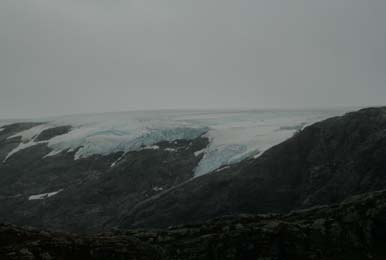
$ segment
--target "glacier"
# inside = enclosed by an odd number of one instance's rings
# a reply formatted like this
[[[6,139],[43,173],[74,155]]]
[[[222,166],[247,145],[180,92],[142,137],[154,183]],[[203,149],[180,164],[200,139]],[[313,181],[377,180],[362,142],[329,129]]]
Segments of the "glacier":
[[[177,111],[137,111],[78,115],[43,118],[32,120],[12,120],[0,121],[0,128],[8,124],[18,122],[42,122],[41,124],[16,134],[8,138],[21,137],[21,144],[9,153],[4,162],[10,157],[19,151],[40,143],[45,143],[53,150],[44,157],[53,156],[61,152],[76,151],[74,160],[95,155],[106,155],[117,152],[126,152],[144,149],[156,149],[155,144],[161,141],[174,141],[180,139],[190,140],[203,136],[209,138],[209,144],[206,149],[196,152],[196,156],[204,155],[195,170],[196,177],[237,162],[249,157],[257,157],[269,148],[289,138],[298,130],[310,124],[330,117],[344,114],[349,109],[322,109],[320,110],[246,110],[234,111],[220,110],[198,111],[191,110]],[[36,141],[36,137],[46,129],[67,125],[72,127],[70,132],[57,136],[45,141]]]

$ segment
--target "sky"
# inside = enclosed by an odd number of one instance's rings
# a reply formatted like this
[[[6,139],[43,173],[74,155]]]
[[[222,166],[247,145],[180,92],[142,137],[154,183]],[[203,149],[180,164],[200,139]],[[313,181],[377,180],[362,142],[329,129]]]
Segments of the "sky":
[[[300,108],[386,105],[386,0],[159,0],[0,0],[0,118],[19,118],[82,113],[135,110],[180,109]]]

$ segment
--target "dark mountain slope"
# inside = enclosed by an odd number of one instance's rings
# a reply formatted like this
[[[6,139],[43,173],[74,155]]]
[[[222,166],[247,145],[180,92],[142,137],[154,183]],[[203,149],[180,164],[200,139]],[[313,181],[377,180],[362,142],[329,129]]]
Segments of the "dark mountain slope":
[[[224,170],[198,178],[164,193],[157,197],[139,204],[132,210],[122,214],[119,227],[165,227],[172,225],[187,223],[193,223],[224,215],[246,213],[284,212],[316,205],[335,203],[341,201],[351,195],[386,188],[386,108],[368,108],[339,117],[332,118],[308,127],[285,142],[272,148],[256,159],[247,160]]]
[[[361,260],[365,259],[380,260],[386,259],[386,191],[380,191],[350,198],[343,203],[280,215],[271,214],[267,215],[231,216],[217,219],[198,225],[184,226],[162,231],[152,230],[130,230],[94,235],[76,235],[64,233],[43,231],[7,225],[0,225],[0,258],[5,260],[18,259],[27,259],[31,260],[44,259],[80,259],[84,260],[93,259],[183,260],[235,260],[239,259],[300,260]]]
[[[160,149],[145,149],[126,153],[118,152],[104,156],[96,155],[85,158],[74,160],[75,151],[64,151],[51,157],[44,157],[52,150],[43,142],[21,150],[5,160],[6,155],[21,143],[20,137],[11,137],[17,133],[37,125],[32,123],[19,123],[4,126],[0,134],[0,221],[5,221],[21,225],[29,225],[41,227],[80,231],[101,230],[116,225],[117,219],[121,212],[126,212],[139,202],[192,178],[194,174],[194,170],[203,155],[196,156],[195,152],[204,149],[208,144],[207,138],[199,137],[193,140],[178,140],[171,142],[161,142],[157,144]],[[39,141],[44,141],[53,137],[64,134],[72,129],[68,126],[59,126],[42,131],[34,140]],[[36,195],[60,191],[57,195],[45,199],[29,200],[31,195]]]

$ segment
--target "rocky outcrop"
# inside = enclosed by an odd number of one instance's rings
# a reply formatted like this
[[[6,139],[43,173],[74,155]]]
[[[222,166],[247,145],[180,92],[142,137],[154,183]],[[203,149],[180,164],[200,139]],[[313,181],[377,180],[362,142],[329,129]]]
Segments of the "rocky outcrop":
[[[201,260],[207,259],[216,260],[258,259],[273,260],[356,260],[371,259],[380,260],[386,258],[386,191],[380,191],[349,198],[339,204],[319,207],[298,211],[283,215],[277,214],[232,216],[215,219],[199,225],[181,226],[162,231],[152,230],[124,230],[94,235],[76,235],[65,233],[41,231],[34,229],[19,228],[11,225],[0,225],[0,253],[1,259],[118,259],[136,259]]]
[[[160,249],[151,245],[129,236],[106,236],[102,235],[94,236],[77,235],[65,233],[42,231],[37,229],[27,228],[21,228],[11,225],[0,225],[0,258],[6,260],[35,260],[74,259],[84,260],[91,259],[125,259],[154,260],[161,259],[161,253]]]
[[[119,227],[167,227],[172,225],[201,222],[214,217],[244,213],[253,214],[270,212],[283,213],[295,209],[299,209],[317,205],[336,203],[352,195],[386,188],[386,108],[370,108],[326,120],[307,127],[288,140],[270,149],[258,158],[243,161],[219,172],[215,172],[195,179],[181,186],[171,190],[154,199],[143,202],[131,210],[120,220]]]
[[[65,134],[71,131],[72,127],[70,126],[57,126],[59,127],[55,127],[44,130],[37,136],[35,140],[38,141],[42,141],[49,140],[54,137]]]

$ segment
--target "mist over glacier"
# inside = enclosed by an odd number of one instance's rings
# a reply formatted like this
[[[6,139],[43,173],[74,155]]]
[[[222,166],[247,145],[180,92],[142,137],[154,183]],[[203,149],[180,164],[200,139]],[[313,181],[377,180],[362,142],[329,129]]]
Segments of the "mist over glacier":
[[[74,159],[84,158],[94,155],[106,155],[116,152],[126,152],[139,150],[153,145],[162,141],[172,141],[180,139],[191,140],[203,135],[209,139],[209,145],[199,153],[204,155],[195,170],[195,176],[200,176],[227,165],[235,163],[249,157],[256,157],[269,148],[287,139],[304,126],[329,117],[343,114],[346,109],[325,109],[321,110],[264,110],[228,111],[215,110],[209,111],[140,111],[79,115],[44,118],[33,122],[43,122],[32,128],[12,136],[10,138],[20,136],[23,142],[9,153],[5,161],[14,154],[23,149],[45,142],[52,150],[47,156],[51,156],[64,151],[76,151]],[[37,136],[45,130],[59,126],[71,126],[71,131],[44,141],[37,140]],[[0,121],[0,126],[8,124],[17,120]]]

